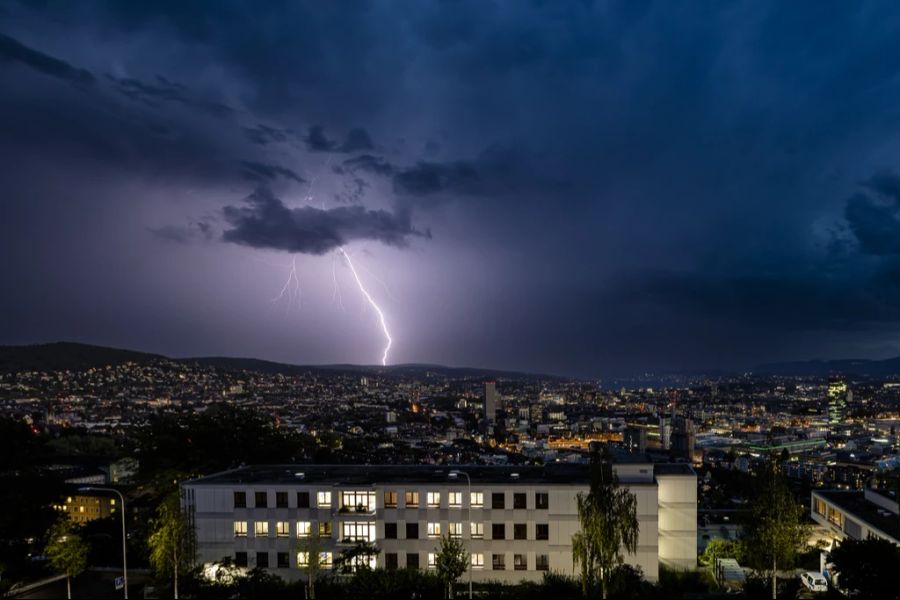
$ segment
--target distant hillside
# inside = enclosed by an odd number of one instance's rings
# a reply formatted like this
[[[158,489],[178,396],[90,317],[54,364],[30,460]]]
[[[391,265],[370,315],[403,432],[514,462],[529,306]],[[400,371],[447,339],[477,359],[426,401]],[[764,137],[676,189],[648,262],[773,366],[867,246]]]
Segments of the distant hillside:
[[[19,346],[0,346],[0,372],[27,371],[31,370],[40,371],[81,370],[109,365],[122,364],[128,362],[149,362],[165,358],[158,355],[121,349],[68,342],[57,342],[53,343]]]
[[[226,357],[205,357],[171,358],[155,354],[69,342],[58,342],[45,344],[18,346],[0,346],[0,372],[81,370],[131,362],[143,363],[164,360],[169,360],[185,364],[197,364],[227,370],[242,370],[273,374],[295,375],[309,373],[319,373],[361,375],[376,373],[407,377],[426,377],[431,374],[443,376],[481,378],[522,379],[537,378],[546,379],[552,376],[486,369],[449,367],[437,365],[417,364],[392,365],[387,367],[368,365],[339,364],[331,365],[295,365],[250,358]]]
[[[753,370],[755,375],[810,376],[825,377],[833,374],[878,377],[884,377],[894,375],[900,375],[900,357],[881,360],[853,359],[800,361],[773,363],[761,365]]]

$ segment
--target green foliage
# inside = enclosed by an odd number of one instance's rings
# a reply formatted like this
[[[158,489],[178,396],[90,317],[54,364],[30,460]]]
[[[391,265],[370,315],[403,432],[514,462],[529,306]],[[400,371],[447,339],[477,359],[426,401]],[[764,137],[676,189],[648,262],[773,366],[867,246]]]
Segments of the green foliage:
[[[335,568],[343,574],[347,574],[356,571],[369,569],[368,563],[368,559],[379,554],[380,550],[371,542],[360,541],[350,548],[343,550],[334,562]]]
[[[588,595],[598,587],[606,598],[610,574],[614,567],[624,561],[623,551],[631,553],[636,552],[639,530],[636,496],[620,486],[604,447],[604,452],[593,451],[591,457],[591,478],[589,494],[577,494],[577,509],[580,528],[572,537],[573,561],[580,569],[583,594]]]
[[[449,533],[441,538],[439,545],[436,549],[436,568],[439,579],[442,581],[448,590],[448,595],[452,590],[452,585],[468,569],[469,556],[461,540],[456,538],[450,538]]]
[[[761,571],[772,571],[774,565],[781,569],[792,568],[799,553],[804,549],[808,536],[809,528],[805,521],[805,511],[803,506],[797,502],[788,485],[787,479],[774,460],[770,460],[755,477],[756,491],[751,517],[746,526],[744,541],[745,547],[753,548],[753,552],[746,553],[745,559],[749,566]]]
[[[892,600],[900,598],[900,587],[897,583],[895,577],[900,570],[900,548],[886,540],[871,538],[866,540],[858,540],[846,539],[830,552],[830,559],[834,564],[834,569],[839,575],[838,581],[841,588],[857,591],[862,598],[881,598]]]
[[[704,551],[699,557],[700,564],[704,566],[713,566],[716,559],[723,558],[732,558],[741,563],[744,558],[744,544],[739,540],[728,540],[716,538],[709,541]]]
[[[309,537],[298,540],[297,547],[297,552],[308,552],[308,563],[304,566],[299,566],[300,570],[304,573],[306,580],[307,598],[316,598],[316,583],[322,569],[321,554],[321,541],[317,530],[314,530]]]
[[[176,570],[181,573],[187,572],[194,563],[196,543],[195,533],[181,509],[179,493],[176,491],[169,494],[157,507],[156,515],[151,522],[151,533],[148,538],[149,558],[151,566],[158,577],[165,578],[171,577]]]
[[[49,531],[45,552],[54,571],[69,577],[75,577],[86,569],[89,547],[80,535],[78,531],[68,518],[63,516],[56,521]]]
[[[343,590],[345,598],[367,598],[379,600],[410,599],[415,598],[423,600],[442,598],[443,583],[437,575],[433,573],[416,569],[404,569],[391,571],[382,569],[364,569],[356,572],[346,583]]]
[[[613,569],[609,577],[608,590],[609,598],[616,599],[646,598],[653,595],[655,591],[653,585],[644,580],[642,568],[627,564],[620,564]]]
[[[656,586],[659,596],[664,598],[681,597],[688,595],[697,595],[710,593],[715,588],[715,584],[710,574],[705,571],[675,569],[659,565],[659,580]]]

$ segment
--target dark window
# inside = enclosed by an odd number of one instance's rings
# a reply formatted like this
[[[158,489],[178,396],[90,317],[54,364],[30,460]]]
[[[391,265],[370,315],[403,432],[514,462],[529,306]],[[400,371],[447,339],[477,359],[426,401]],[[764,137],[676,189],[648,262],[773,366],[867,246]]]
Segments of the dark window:
[[[246,508],[247,504],[246,503],[246,492],[234,492],[234,508]]]
[[[407,553],[406,558],[406,564],[407,568],[415,569],[419,569],[419,555],[416,553]]]
[[[527,570],[527,556],[524,554],[514,554],[514,570]]]
[[[255,508],[263,508],[267,507],[267,492],[255,492]]]
[[[527,524],[521,523],[523,524],[514,524],[514,540],[527,540]]]
[[[548,509],[549,505],[549,493],[544,493],[538,492],[535,496],[535,503],[536,509]]]
[[[526,497],[527,497],[525,493],[513,493],[513,509],[526,509],[527,506],[526,501]]]
[[[419,527],[418,523],[406,523],[406,539],[418,539],[419,535]]]
[[[277,552],[277,568],[290,568],[289,559],[289,553],[285,552]]]
[[[397,539],[398,532],[397,523],[385,523],[385,533],[384,535],[385,539]]]
[[[505,509],[505,493],[492,493],[492,509]]]
[[[492,570],[505,570],[505,554],[492,554]]]
[[[536,524],[536,531],[535,540],[549,540],[549,524]]]
[[[269,568],[269,557],[268,552],[256,552],[256,566],[259,568]]]
[[[288,508],[288,496],[287,492],[276,492],[276,508]]]
[[[492,539],[501,540],[505,539],[505,524],[501,523],[497,524],[492,524]]]
[[[235,552],[235,566],[240,567],[248,567],[248,556],[247,552]]]
[[[325,538],[330,538],[332,535],[332,523],[329,521],[324,521],[319,523],[318,528],[319,536]]]
[[[298,508],[309,508],[310,504],[310,496],[309,492],[297,492],[297,502]]]
[[[385,568],[388,570],[396,570],[398,567],[398,553],[385,553]]]
[[[541,571],[549,571],[549,556],[546,554],[537,554],[536,557],[536,570]]]

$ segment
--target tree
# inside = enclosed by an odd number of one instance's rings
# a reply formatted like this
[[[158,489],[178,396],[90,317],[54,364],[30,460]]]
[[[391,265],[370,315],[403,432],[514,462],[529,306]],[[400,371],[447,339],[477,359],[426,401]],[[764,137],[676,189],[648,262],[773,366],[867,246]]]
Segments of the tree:
[[[89,551],[89,546],[80,536],[67,516],[62,516],[51,527],[45,552],[53,569],[58,572],[67,576],[67,598],[72,599],[71,578],[77,576],[87,568],[87,559]]]
[[[718,538],[709,541],[701,556],[699,558],[700,565],[711,566],[715,565],[716,559],[723,558],[732,558],[736,560],[740,563],[743,557],[743,543],[739,540],[730,540]]]
[[[309,537],[300,539],[297,544],[298,558],[298,567],[303,571],[306,576],[307,582],[307,598],[312,599],[316,599],[316,591],[315,584],[323,565],[321,559],[321,542],[317,530],[313,530]],[[306,561],[299,560],[302,555]]]
[[[804,519],[804,508],[796,500],[788,485],[786,478],[775,460],[770,458],[755,476],[756,491],[750,520],[745,529],[744,546],[755,550],[746,557],[750,560],[750,566],[761,571],[771,570],[772,590],[772,599],[777,598],[777,587],[776,574],[779,566],[786,568],[792,568],[798,553],[805,547],[808,536],[808,527]]]
[[[900,590],[892,576],[900,571],[900,548],[887,540],[872,538],[865,540],[846,539],[831,551],[829,558],[839,576],[838,581],[841,588],[858,591],[861,598],[882,598],[892,600],[900,599]]]
[[[572,536],[573,560],[576,566],[580,565],[583,594],[588,595],[599,584],[603,598],[607,598],[607,589],[612,568],[623,562],[623,552],[636,553],[639,530],[636,496],[620,486],[605,446],[602,451],[592,449],[590,487],[587,494],[577,493],[577,510],[580,530]]]
[[[436,551],[435,563],[438,576],[444,585],[447,593],[447,598],[453,598],[453,585],[468,568],[469,557],[461,540],[450,537],[449,533],[442,537]]]
[[[174,599],[179,598],[178,585],[179,572],[184,573],[190,569],[194,561],[196,544],[194,531],[181,508],[179,493],[175,491],[166,496],[157,508],[156,515],[151,522],[151,533],[148,539],[150,563],[157,575],[164,578],[173,577]]]
[[[370,569],[370,559],[378,555],[380,551],[373,543],[364,541],[358,541],[353,547],[343,550],[335,561],[335,567],[341,572],[347,574],[359,569]]]

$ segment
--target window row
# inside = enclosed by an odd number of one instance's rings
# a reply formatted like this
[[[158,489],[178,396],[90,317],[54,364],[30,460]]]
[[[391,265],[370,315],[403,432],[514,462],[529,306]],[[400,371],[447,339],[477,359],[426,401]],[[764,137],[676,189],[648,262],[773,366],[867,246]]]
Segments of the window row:
[[[515,523],[512,527],[512,540],[529,540],[527,523]],[[491,533],[491,539],[500,540],[507,539],[507,528],[505,523],[490,523]],[[427,522],[426,527],[427,538],[440,538],[443,534],[441,522]],[[399,539],[399,528],[397,522],[386,522],[384,526],[384,539]],[[484,539],[484,522],[469,522],[470,538],[479,539]],[[463,537],[464,526],[462,522],[448,522],[447,531],[450,537],[457,538]],[[549,524],[535,524],[534,535],[534,540],[549,540]],[[405,539],[419,539],[419,523],[405,523]]]
[[[291,568],[289,552],[275,552],[276,559],[274,563],[270,563],[270,552],[255,552],[255,568],[273,568],[286,569]],[[318,569],[325,570],[334,568],[333,552],[319,552]],[[506,555],[502,553],[491,554],[491,570],[506,570]],[[309,551],[298,551],[296,555],[296,568],[305,569],[310,567],[311,555]],[[526,554],[513,554],[512,570],[528,570],[528,559]],[[545,554],[536,554],[535,559],[534,570],[541,571],[549,571],[549,556]],[[471,553],[470,558],[471,569],[485,569],[485,553]],[[385,569],[394,570],[400,568],[398,553],[385,553]],[[245,551],[237,551],[235,555],[234,562],[235,566],[245,568],[249,567],[249,553]],[[420,555],[416,553],[406,553],[405,568],[420,569]],[[436,568],[436,553],[430,551],[426,556],[425,566],[430,569]],[[375,568],[375,556],[363,558],[369,568]]]
[[[373,512],[376,507],[376,491],[351,491],[338,492],[339,510],[347,512]],[[296,492],[296,508],[311,508],[313,499],[317,508],[332,508],[332,491],[318,491],[313,498],[311,492]],[[415,491],[407,491],[402,494],[405,508],[416,508],[422,506],[420,493]],[[384,491],[383,496],[384,508],[398,508],[401,493],[396,491]],[[431,508],[438,508],[442,506],[442,492],[427,492],[424,497],[424,506]],[[511,509],[528,509],[528,494],[524,492],[513,492]],[[490,493],[490,509],[506,509],[507,505],[505,492]],[[542,510],[549,509],[549,494],[545,492],[535,492],[532,508]],[[463,504],[463,493],[456,491],[446,492],[448,508],[461,508]],[[481,492],[469,492],[469,508],[483,508],[485,504],[485,494]],[[254,508],[269,508],[269,493],[264,491],[254,492]],[[247,492],[236,490],[233,494],[233,508],[248,508]],[[289,508],[288,491],[275,492],[275,508]]]
[[[289,552],[276,552],[276,560],[274,564],[270,563],[269,557],[270,552],[262,552],[255,552],[255,567],[262,568],[291,568],[289,560]],[[322,569],[329,569],[333,567],[333,552],[319,552],[319,567]],[[248,567],[249,553],[245,551],[239,551],[235,553],[234,564],[238,567]],[[298,568],[307,568],[310,563],[310,553],[301,551],[296,554],[297,559],[296,564]]]
[[[506,555],[502,553],[491,554],[491,570],[506,570]],[[470,553],[470,565],[473,570],[485,569],[485,553]],[[528,570],[528,558],[526,554],[513,554],[513,561],[512,565],[514,570]],[[536,554],[534,570],[541,571],[549,571],[549,554]],[[385,553],[385,569],[394,570],[400,568],[398,553]],[[405,568],[412,569],[420,569],[420,557],[418,553],[406,553]],[[426,567],[430,569],[436,568],[436,553],[430,552],[426,556]]]
[[[345,541],[376,541],[376,526],[375,522],[357,521],[340,522],[340,540]],[[308,521],[297,521],[294,535],[298,538],[308,538],[316,531],[319,537],[331,538],[332,534],[332,522],[324,521],[316,523]],[[513,523],[511,540],[529,540],[528,523]],[[498,540],[507,539],[507,527],[505,523],[490,523],[491,539]],[[253,526],[254,537],[270,537],[270,521],[254,521]],[[274,521],[275,537],[291,537],[290,521]],[[441,522],[427,522],[426,527],[427,538],[440,538],[443,534]],[[446,531],[451,538],[463,538],[463,522],[448,522]],[[386,522],[384,526],[384,539],[399,539],[399,528],[397,522]],[[477,539],[484,538],[484,522],[469,522],[470,538]],[[549,540],[549,525],[537,523],[534,529],[534,540]],[[248,521],[233,521],[234,537],[248,537]],[[405,523],[405,539],[419,539],[419,523]]]

